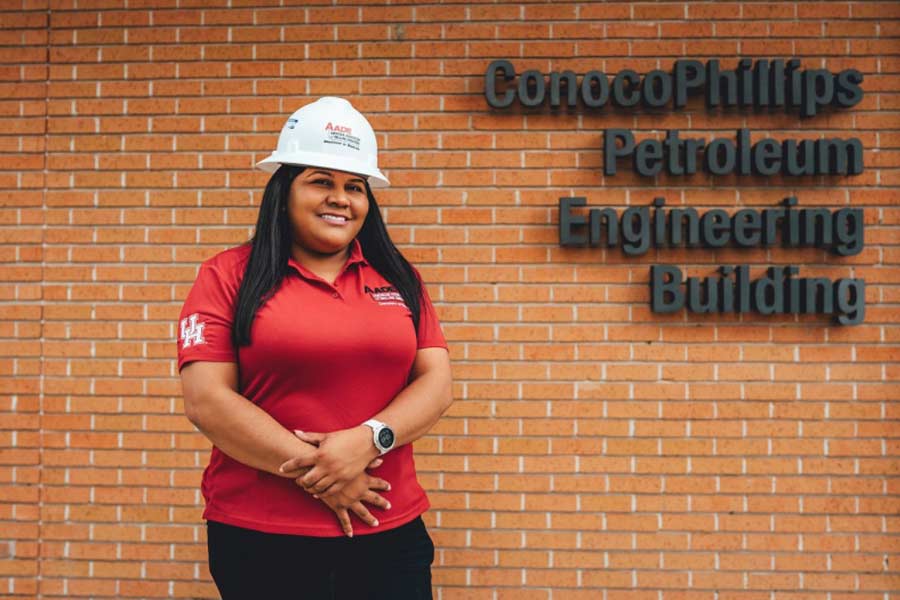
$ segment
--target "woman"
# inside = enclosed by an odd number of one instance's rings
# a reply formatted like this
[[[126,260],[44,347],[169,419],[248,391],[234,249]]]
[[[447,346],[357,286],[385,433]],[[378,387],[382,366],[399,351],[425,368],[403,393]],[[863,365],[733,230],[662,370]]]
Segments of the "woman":
[[[376,138],[368,121],[343,98],[323,98],[295,112],[283,127],[276,151],[257,166],[273,173],[265,189],[253,238],[204,262],[184,305],[179,324],[179,361],[186,415],[215,445],[203,479],[210,571],[223,598],[431,598],[430,570],[434,549],[420,515],[429,507],[426,495],[416,480],[411,443],[426,433],[451,403],[448,350],[431,302],[414,269],[391,243],[370,188],[389,185],[377,166]]]

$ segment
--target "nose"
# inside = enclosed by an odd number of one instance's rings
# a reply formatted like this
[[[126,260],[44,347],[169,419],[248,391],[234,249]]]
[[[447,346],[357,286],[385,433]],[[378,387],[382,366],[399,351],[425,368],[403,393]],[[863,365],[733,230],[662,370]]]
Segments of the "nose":
[[[328,194],[327,201],[330,205],[345,207],[350,205],[349,199],[345,190],[336,187]]]

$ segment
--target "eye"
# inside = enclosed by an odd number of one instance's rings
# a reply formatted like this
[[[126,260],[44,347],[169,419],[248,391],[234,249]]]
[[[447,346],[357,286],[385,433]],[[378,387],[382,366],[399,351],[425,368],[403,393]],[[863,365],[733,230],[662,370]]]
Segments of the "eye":
[[[350,184],[347,188],[351,190],[358,193],[362,193],[363,189],[360,185],[356,184]]]
[[[326,178],[319,178],[321,179],[314,180],[313,183],[318,184],[331,185],[331,180]]]

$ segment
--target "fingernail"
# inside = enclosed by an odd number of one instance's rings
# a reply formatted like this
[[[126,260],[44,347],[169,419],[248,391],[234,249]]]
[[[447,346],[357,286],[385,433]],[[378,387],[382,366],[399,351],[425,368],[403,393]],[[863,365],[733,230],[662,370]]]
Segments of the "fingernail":
[[[391,504],[388,502],[386,506],[386,510],[390,509],[391,508]]]
[[[373,525],[373,527],[375,527],[379,526],[379,522],[376,520],[374,520]]]
[[[283,473],[284,471],[284,470],[283,466],[279,466],[279,472]]]

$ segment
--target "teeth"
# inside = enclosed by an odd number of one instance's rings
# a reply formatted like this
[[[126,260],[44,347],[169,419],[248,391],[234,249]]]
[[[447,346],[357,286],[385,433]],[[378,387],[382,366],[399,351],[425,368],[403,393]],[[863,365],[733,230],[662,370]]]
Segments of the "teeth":
[[[325,214],[327,215],[321,215],[322,218],[330,221],[344,223],[342,222],[346,222],[346,218],[338,216],[330,215]]]

